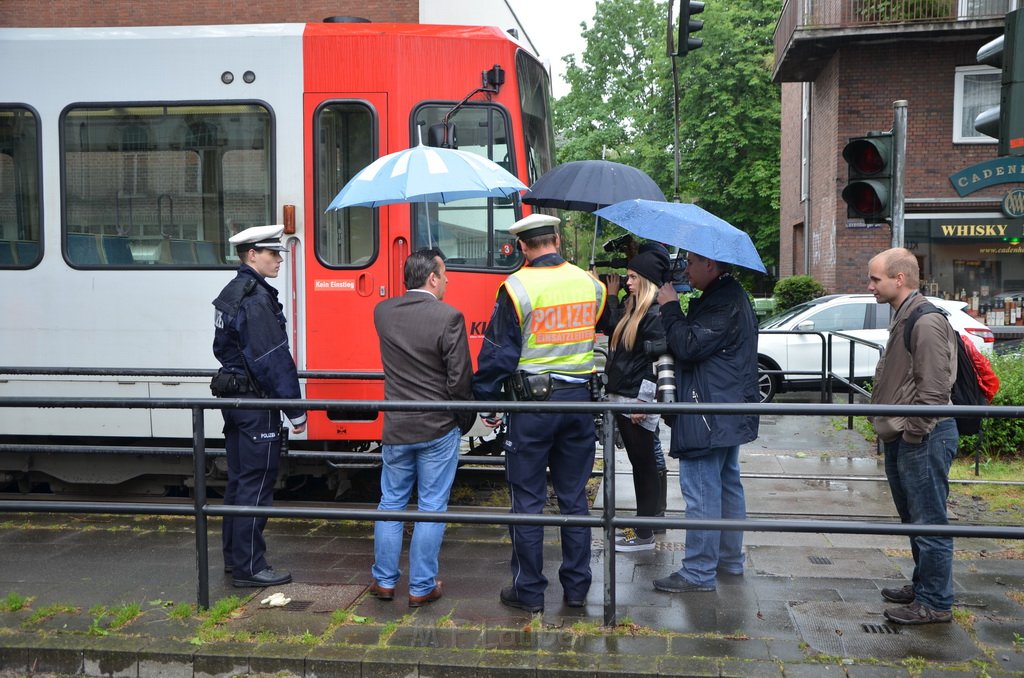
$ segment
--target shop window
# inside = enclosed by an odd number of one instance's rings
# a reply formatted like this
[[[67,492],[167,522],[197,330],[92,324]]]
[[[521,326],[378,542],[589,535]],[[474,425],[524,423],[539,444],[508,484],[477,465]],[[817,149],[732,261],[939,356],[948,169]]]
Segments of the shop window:
[[[1001,82],[1001,71],[987,66],[969,66],[957,68],[955,73],[953,143],[996,143],[995,139],[977,132],[974,127],[974,121],[977,115],[988,109],[999,105]]]

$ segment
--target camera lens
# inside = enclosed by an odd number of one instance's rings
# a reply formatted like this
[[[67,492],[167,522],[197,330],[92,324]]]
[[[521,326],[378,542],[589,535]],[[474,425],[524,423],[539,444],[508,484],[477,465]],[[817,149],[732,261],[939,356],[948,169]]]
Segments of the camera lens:
[[[659,402],[669,403],[676,402],[676,387],[674,365],[674,359],[671,354],[666,353],[659,356],[655,364],[656,377],[657,383],[657,397]]]

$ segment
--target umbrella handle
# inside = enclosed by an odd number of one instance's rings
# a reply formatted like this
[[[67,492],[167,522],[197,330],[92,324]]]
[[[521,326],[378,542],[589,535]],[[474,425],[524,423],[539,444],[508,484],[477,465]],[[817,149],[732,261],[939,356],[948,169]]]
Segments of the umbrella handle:
[[[597,234],[599,227],[600,221],[600,217],[595,217],[595,223],[592,243],[592,247],[590,261],[590,267],[592,270],[595,266],[596,260],[596,254]]]

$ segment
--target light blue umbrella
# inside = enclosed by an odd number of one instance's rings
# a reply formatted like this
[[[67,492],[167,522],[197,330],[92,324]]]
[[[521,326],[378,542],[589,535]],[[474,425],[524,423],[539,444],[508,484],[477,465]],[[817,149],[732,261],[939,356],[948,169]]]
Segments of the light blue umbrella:
[[[619,225],[635,234],[647,239],[673,245],[716,261],[733,264],[764,273],[766,269],[748,234],[696,205],[636,199],[625,201],[597,210],[594,214]]]
[[[418,145],[412,148],[381,157],[357,173],[340,191],[327,208],[328,211],[357,206],[373,207],[404,202],[434,202],[445,203],[458,200],[483,197],[506,198],[528,188],[520,180],[497,164],[480,155],[458,150]]]

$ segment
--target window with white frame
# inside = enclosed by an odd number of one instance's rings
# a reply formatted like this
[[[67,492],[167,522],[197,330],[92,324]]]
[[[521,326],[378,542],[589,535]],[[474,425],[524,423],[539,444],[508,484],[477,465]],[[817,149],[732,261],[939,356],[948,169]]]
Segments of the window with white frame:
[[[974,122],[977,115],[988,109],[999,105],[1001,82],[1001,70],[986,66],[967,66],[957,68],[955,72],[953,136],[953,143],[996,143],[996,140],[975,130]]]

